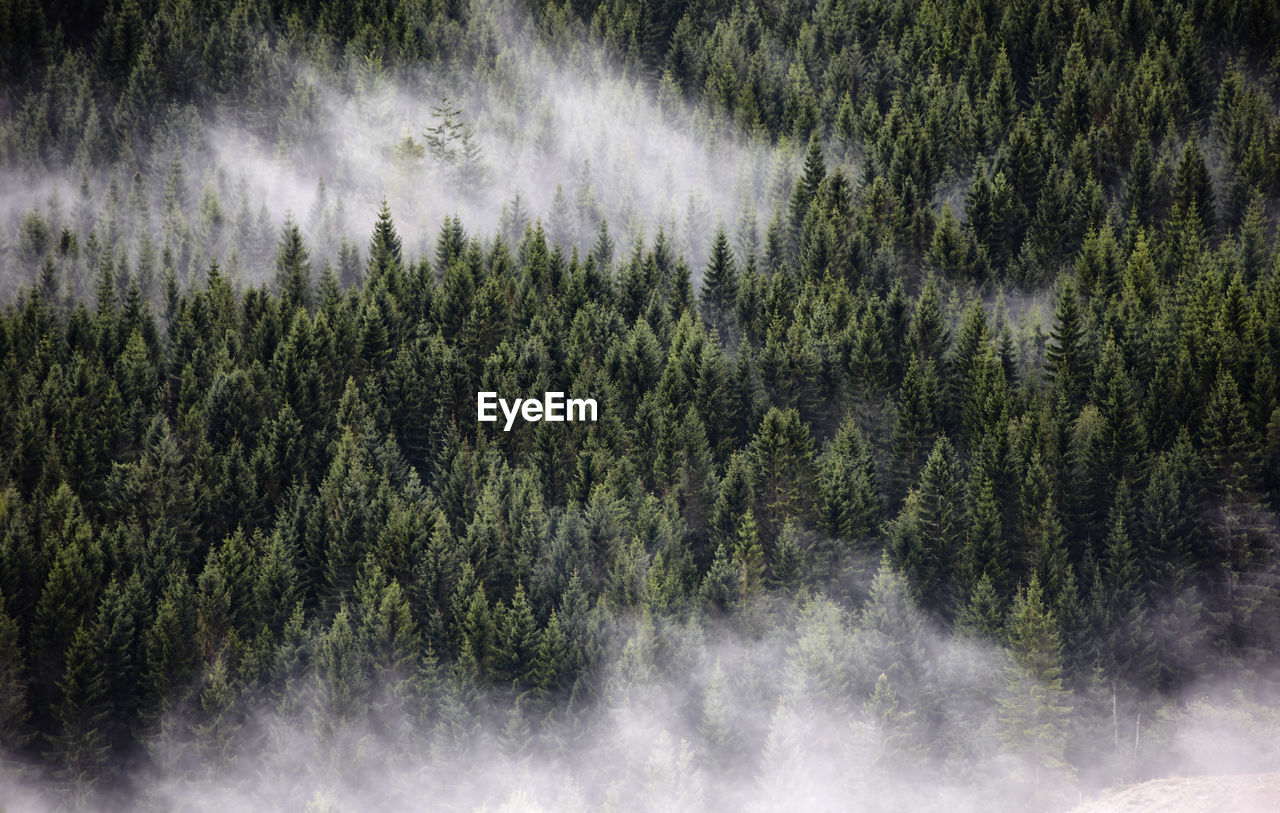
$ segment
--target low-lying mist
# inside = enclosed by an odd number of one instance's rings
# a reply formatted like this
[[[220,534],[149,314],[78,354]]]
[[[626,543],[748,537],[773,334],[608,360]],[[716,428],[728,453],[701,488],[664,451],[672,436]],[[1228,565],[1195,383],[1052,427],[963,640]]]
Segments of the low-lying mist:
[[[1258,679],[1232,686],[1200,684],[1146,718],[1141,701],[1107,683],[1073,692],[1044,677],[1035,663],[980,635],[950,635],[913,606],[904,580],[883,562],[874,577],[837,601],[821,595],[763,597],[732,621],[697,612],[682,618],[630,615],[606,630],[598,613],[591,634],[601,649],[601,663],[564,698],[478,686],[462,663],[429,666],[431,698],[416,697],[391,675],[381,675],[367,691],[344,684],[342,671],[316,664],[280,682],[269,701],[222,697],[216,667],[187,696],[152,726],[146,757],[72,799],[96,810],[681,810],[1066,810],[1106,788],[1157,776],[1270,771],[1280,765],[1280,717]],[[58,810],[69,797],[50,793],[70,779],[9,768],[0,777],[0,796],[13,810]]]
[[[756,251],[762,230],[798,168],[799,151],[785,140],[776,146],[736,134],[735,130],[671,101],[660,110],[650,86],[615,69],[603,52],[587,46],[570,62],[553,60],[532,35],[522,12],[499,5],[486,10],[493,59],[484,70],[419,72],[411,78],[396,78],[372,58],[336,77],[296,60],[280,81],[292,90],[268,127],[247,110],[227,105],[209,111],[170,107],[144,158],[128,149],[116,159],[95,164],[84,158],[50,170],[10,169],[0,184],[0,213],[10,250],[0,252],[9,288],[38,278],[41,258],[66,228],[81,244],[93,233],[96,252],[135,268],[143,255],[165,253],[180,280],[197,275],[215,258],[241,282],[260,283],[269,277],[273,251],[281,225],[290,217],[301,227],[317,270],[327,261],[336,266],[344,238],[363,248],[383,200],[389,205],[410,256],[427,256],[443,219],[456,215],[477,235],[518,239],[525,223],[541,219],[551,241],[585,250],[598,243],[604,222],[618,258],[641,236],[651,240],[660,228],[696,270],[702,267],[717,223],[736,236],[739,252]]]

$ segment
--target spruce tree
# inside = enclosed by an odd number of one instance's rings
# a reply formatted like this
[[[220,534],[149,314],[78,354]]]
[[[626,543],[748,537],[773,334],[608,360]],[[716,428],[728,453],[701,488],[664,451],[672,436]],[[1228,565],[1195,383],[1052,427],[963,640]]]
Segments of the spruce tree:
[[[104,771],[110,758],[109,742],[103,728],[108,720],[109,708],[106,703],[104,665],[100,631],[83,625],[77,628],[65,657],[66,666],[58,684],[59,698],[53,711],[56,729],[50,740],[51,757],[57,769],[60,782],[72,798],[83,804]]]
[[[869,442],[851,418],[847,418],[837,434],[824,450],[818,461],[819,526],[826,534],[851,542],[858,542],[870,535],[878,523],[881,506],[881,498],[875,466]]]
[[[776,538],[786,517],[806,517],[811,509],[814,463],[813,445],[808,426],[802,423],[795,409],[782,410],[775,407],[767,413],[751,445],[752,483],[756,499],[756,515],[760,524],[763,538],[770,543]]]
[[[312,304],[312,289],[311,266],[299,227],[293,219],[289,218],[285,223],[280,236],[275,259],[275,285],[286,313],[292,314],[299,308],[310,308]]]
[[[817,199],[820,188],[826,176],[826,165],[818,134],[815,130],[810,136],[800,176],[796,181],[789,203],[788,214],[788,232],[789,258],[794,261],[798,256],[804,223],[812,203]]]
[[[1050,340],[1045,355],[1046,371],[1055,388],[1073,408],[1078,408],[1083,400],[1091,379],[1090,372],[1091,363],[1089,358],[1084,321],[1073,282],[1068,278],[1062,286],[1058,298]]]
[[[1174,180],[1173,202],[1185,212],[1190,212],[1194,209],[1198,213],[1203,234],[1207,236],[1214,234],[1216,227],[1216,211],[1212,181],[1203,154],[1199,148],[1197,141],[1193,138],[1187,145],[1180,160]]]
[[[739,288],[738,271],[723,228],[718,228],[712,247],[711,255],[706,269],[701,294],[703,312],[710,327],[725,334],[735,325],[735,309]]]
[[[888,481],[888,493],[894,505],[901,500],[907,490],[916,479],[928,453],[932,449],[939,429],[936,375],[932,361],[921,362],[918,356],[912,355],[898,397],[898,413],[890,444],[890,469]]]
[[[908,494],[891,532],[890,550],[911,585],[922,606],[947,618],[953,615],[960,600],[956,575],[960,563],[961,545],[964,538],[962,493],[953,448],[945,435],[937,439],[921,473],[918,485]]]
[[[20,644],[18,623],[5,609],[4,595],[0,592],[0,748],[4,752],[13,753],[26,744],[30,736],[29,724],[28,679],[24,654]],[[0,767],[4,766],[5,759],[0,759]]]
[[[940,298],[936,283],[932,277],[928,277],[917,300],[915,313],[911,330],[911,349],[924,362],[931,361],[936,365],[942,365],[943,355],[950,341],[940,302]]]
[[[1061,642],[1055,617],[1045,603],[1039,581],[1033,577],[1029,584],[1018,592],[1006,623],[1010,664],[1006,667],[1003,691],[999,701],[999,717],[1002,739],[1011,748],[1022,754],[1029,764],[1032,804],[1043,805],[1054,796],[1054,786],[1070,769],[1065,760],[1068,715],[1071,711],[1071,698],[1063,686]]]

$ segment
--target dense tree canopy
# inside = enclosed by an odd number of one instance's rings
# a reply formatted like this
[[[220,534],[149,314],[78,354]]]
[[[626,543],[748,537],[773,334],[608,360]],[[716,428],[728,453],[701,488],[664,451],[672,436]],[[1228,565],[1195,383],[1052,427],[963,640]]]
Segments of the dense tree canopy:
[[[1062,794],[1078,770],[1129,779],[1145,769],[1122,734],[1201,680],[1273,675],[1280,658],[1280,384],[1280,116],[1280,11],[1266,2],[1069,2],[541,3],[500,23],[492,3],[113,2],[104,6],[0,1],[0,172],[20,185],[57,169],[84,181],[67,199],[0,217],[0,759],[48,773],[69,799],[124,798],[140,763],[217,773],[254,737],[253,714],[309,711],[334,763],[359,752],[358,732],[459,744],[498,729],[504,755],[570,740],[590,704],[681,673],[699,635],[759,637],[776,625],[797,635],[784,657],[788,694],[767,732],[732,709],[758,700],[759,676],[717,664],[690,715],[700,757],[721,772],[788,765],[787,721],[818,696],[879,727],[881,751],[955,770],[957,730],[986,724],[1000,746],[1030,754],[1027,799]],[[567,66],[591,67],[591,49],[656,100],[672,128],[780,150],[769,222],[704,223],[681,245],[662,230],[628,244],[601,218],[577,241],[510,202],[492,235],[451,217],[418,257],[384,203],[365,243],[326,227],[341,199],[288,218],[185,169],[184,150],[227,110],[286,157],[304,154],[317,93],[299,64],[359,98],[372,82],[432,69],[468,81],[516,81],[518,54],[502,52],[498,27],[509,25]],[[477,423],[477,390],[515,397],[557,390],[599,400],[598,423]],[[472,126],[444,101],[436,127],[394,160],[447,151],[461,198],[501,172],[484,164]],[[924,626],[997,654],[984,679],[924,652]],[[961,684],[984,718],[954,717],[938,697]]]

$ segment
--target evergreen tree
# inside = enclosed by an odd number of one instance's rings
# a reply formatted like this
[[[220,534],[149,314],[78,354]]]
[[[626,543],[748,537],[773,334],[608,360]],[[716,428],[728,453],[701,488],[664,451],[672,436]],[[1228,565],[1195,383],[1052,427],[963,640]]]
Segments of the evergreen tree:
[[[291,314],[299,308],[310,308],[312,304],[312,291],[311,268],[306,247],[297,223],[290,218],[286,222],[281,233],[275,259],[275,286],[280,296],[285,312]]]
[[[1187,145],[1183,153],[1174,179],[1173,202],[1184,212],[1197,211],[1204,235],[1213,235],[1216,227],[1216,211],[1212,181],[1203,154],[1199,148],[1197,141],[1193,138]]]
[[[947,617],[952,617],[960,598],[955,577],[964,537],[963,522],[963,502],[953,448],[944,435],[937,440],[921,473],[918,485],[908,494],[891,533],[891,550],[923,607]]]
[[[753,474],[751,479],[756,499],[756,514],[759,518],[763,538],[771,542],[776,538],[786,517],[806,517],[811,507],[814,460],[812,439],[807,426],[801,422],[795,409],[781,410],[773,407],[766,415],[752,443],[751,452]]]
[[[880,519],[881,499],[875,467],[869,442],[851,419],[846,419],[836,436],[827,446],[818,461],[819,527],[826,533],[834,537],[852,542],[859,542],[871,534]]]
[[[1056,389],[1072,407],[1078,407],[1082,402],[1091,380],[1090,371],[1091,365],[1086,341],[1086,330],[1073,283],[1069,278],[1060,289],[1049,345],[1045,355],[1046,371]]]
[[[4,596],[0,592],[0,747],[7,752],[14,752],[26,743],[29,737],[29,715],[27,678],[24,654],[19,641],[19,628],[17,623],[5,610]]]
[[[921,363],[918,356],[912,356],[898,396],[898,414],[891,440],[889,492],[895,504],[915,480],[928,452],[932,449],[939,429],[937,420],[938,408],[936,389],[936,376],[932,361]]]
[[[765,571],[765,562],[755,523],[749,509],[743,517],[738,530],[737,542],[733,554],[733,563],[741,581],[740,594],[744,599],[749,599],[759,593],[763,586]]]
[[[241,3],[219,15],[175,3],[56,4],[0,2],[0,167],[9,213],[0,260],[0,774],[49,796],[9,804],[129,809],[166,796],[151,780],[172,776],[191,798],[249,798],[263,779],[274,805],[348,806],[353,793],[394,808],[402,789],[353,784],[372,755],[398,770],[412,751],[428,784],[494,745],[519,772],[551,753],[568,769],[557,788],[494,787],[509,807],[583,807],[593,785],[572,759],[593,712],[608,706],[648,723],[671,678],[694,675],[689,744],[660,738],[602,794],[661,809],[705,806],[715,782],[767,764],[766,807],[821,807],[840,794],[930,809],[941,785],[1030,809],[1068,806],[1070,773],[1114,782],[1163,767],[1157,743],[1185,688],[1226,680],[1241,699],[1265,693],[1279,625],[1274,511],[1280,508],[1280,270],[1273,242],[1280,202],[1280,130],[1274,117],[1276,4],[1204,2],[1164,11],[1146,3],[705,4],[539,3],[524,29],[477,3]],[[526,398],[557,391],[598,401],[597,421],[476,422],[476,392]],[[394,99],[432,91],[428,78],[466,87],[466,103],[442,99],[420,134],[395,133]],[[291,179],[326,172],[298,219],[274,208]],[[775,671],[720,645],[727,630],[784,655]],[[585,80],[574,100],[545,94],[544,61]],[[767,732],[751,708],[777,701]],[[244,148],[271,144],[269,168]],[[880,567],[859,553],[884,543]],[[283,749],[318,769],[294,771]],[[846,769],[894,762],[895,772]]]
[[[79,626],[66,653],[66,667],[58,686],[60,698],[54,710],[57,732],[50,738],[51,756],[58,769],[59,780],[73,797],[82,803],[106,767],[110,755],[108,742],[103,729],[109,710],[105,702],[103,663],[100,638],[97,630]]]
[[[912,326],[911,345],[914,352],[923,362],[933,361],[935,365],[942,365],[943,355],[949,343],[948,331],[942,314],[938,290],[932,276],[926,280],[916,304],[916,311]]]
[[[1229,371],[1224,368],[1219,372],[1207,405],[1201,431],[1201,443],[1206,464],[1206,476],[1205,485],[1210,494],[1238,498],[1254,492],[1256,480],[1256,462],[1254,450],[1258,448],[1258,442],[1248,422],[1236,383]]]
[[[1031,766],[1032,804],[1043,804],[1054,796],[1055,787],[1069,770],[1065,762],[1067,718],[1071,710],[1070,697],[1063,687],[1060,638],[1053,613],[1045,606],[1040,583],[1033,577],[1030,583],[1018,592],[1006,624],[1010,662],[1005,671],[1005,685],[1000,701],[1000,724],[1004,742],[1025,756]]]
[[[811,205],[817,198],[827,172],[821,144],[816,131],[810,137],[800,177],[796,182],[789,204],[788,216],[790,253],[789,258],[793,260],[798,257],[803,226]]]
[[[727,335],[729,330],[734,324],[733,320],[739,285],[738,272],[723,228],[717,230],[705,274],[701,297],[703,310],[709,326]]]

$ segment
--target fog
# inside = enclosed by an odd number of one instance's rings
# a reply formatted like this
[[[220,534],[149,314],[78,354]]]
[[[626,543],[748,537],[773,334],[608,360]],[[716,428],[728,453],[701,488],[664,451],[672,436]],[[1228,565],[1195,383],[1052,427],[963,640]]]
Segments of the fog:
[[[1157,776],[1268,771],[1280,766],[1280,718],[1260,681],[1198,684],[1177,703],[1124,703],[1113,718],[1110,686],[1063,695],[1069,714],[1045,741],[1034,740],[1036,726],[1017,728],[1008,715],[1022,673],[1001,646],[981,638],[949,635],[907,601],[904,582],[884,566],[871,585],[855,585],[853,605],[819,595],[790,601],[766,597],[732,627],[700,612],[680,620],[633,614],[610,630],[601,630],[602,663],[566,703],[471,684],[441,667],[441,689],[424,710],[390,701],[386,681],[352,712],[335,716],[328,678],[310,670],[294,675],[286,696],[274,703],[238,702],[214,723],[195,724],[177,707],[157,723],[149,740],[149,764],[101,781],[85,805],[100,810],[443,810],[994,810],[1068,810],[1107,787]],[[0,797],[19,810],[56,810],[67,798],[39,790],[59,787],[59,778],[6,770],[0,782]]]
[[[286,157],[241,130],[220,124],[208,138],[217,164],[233,176],[254,178],[270,211],[330,214],[339,199],[347,210],[337,227],[345,234],[364,235],[385,198],[413,254],[424,253],[444,217],[457,214],[470,231],[487,236],[502,226],[503,213],[518,206],[525,219],[541,219],[554,240],[590,248],[604,219],[619,247],[662,228],[695,260],[702,259],[707,232],[721,220],[731,229],[746,203],[765,222],[773,202],[765,198],[763,181],[776,159],[772,148],[744,145],[729,136],[717,143],[706,141],[659,112],[648,89],[602,70],[595,78],[575,76],[533,52],[522,57],[538,69],[524,78],[517,103],[505,103],[490,81],[468,90],[425,76],[411,87],[383,80],[356,98],[337,90],[302,69],[299,81],[317,91],[317,127],[303,136],[307,144]],[[469,183],[459,178],[460,168],[436,156],[425,142],[424,133],[443,122],[439,111],[446,102],[458,112],[457,123],[471,130],[481,155],[477,178]],[[318,182],[325,182],[328,211],[317,205]],[[313,216],[306,223],[313,241],[322,240]]]
[[[595,661],[569,693],[549,698],[471,682],[454,662],[432,667],[434,691],[424,698],[399,697],[392,676],[380,676],[353,713],[334,716],[330,679],[313,668],[299,669],[274,701],[232,697],[213,725],[199,707],[215,679],[209,672],[139,737],[149,745],[76,800],[68,779],[0,756],[0,811],[64,809],[72,801],[100,810],[727,810],[1066,810],[1110,787],[1163,775],[1280,770],[1280,723],[1274,674],[1207,677],[1171,698],[1148,698],[1088,675],[1074,675],[1048,752],[1010,717],[1013,686],[1041,687],[997,641],[958,634],[913,608],[899,579],[869,563],[830,596],[770,594],[729,620],[692,609],[667,618],[612,608],[585,621]],[[553,58],[536,43],[519,11],[488,6],[491,59],[476,73],[428,72],[397,79],[373,61],[335,77],[301,61],[288,66],[289,103],[261,123],[249,109],[169,110],[151,147],[97,165],[79,160],[0,171],[0,299],[34,280],[66,230],[80,245],[61,260],[70,294],[92,296],[92,265],[105,255],[130,272],[170,264],[181,282],[193,281],[215,257],[239,284],[266,282],[279,229],[290,217],[302,227],[316,272],[350,239],[364,253],[372,225],[385,200],[410,258],[429,257],[442,220],[456,214],[470,237],[517,240],[525,223],[538,221],[565,250],[591,248],[606,222],[616,258],[663,230],[700,276],[712,230],[722,224],[743,254],[755,249],[800,164],[802,145],[760,143],[690,108],[660,109],[650,83],[624,74],[589,46],[567,58]],[[1054,304],[1050,291],[987,300],[1012,323],[1027,368],[1038,362]],[[961,213],[962,178],[937,196]],[[740,242],[740,221],[754,223],[755,238]]]
[[[338,77],[301,62],[292,63],[280,81],[289,90],[285,107],[260,112],[236,106],[203,111],[173,107],[157,117],[153,143],[100,166],[83,159],[49,169],[24,166],[0,174],[0,219],[6,238],[0,246],[0,269],[10,284],[36,279],[41,261],[23,235],[25,218],[38,213],[55,243],[64,226],[83,243],[92,231],[99,246],[135,265],[148,234],[157,253],[170,247],[179,279],[199,276],[215,256],[241,282],[260,282],[269,276],[271,256],[281,226],[290,216],[303,228],[317,272],[325,260],[334,263],[343,237],[364,249],[382,201],[387,201],[410,258],[428,255],[444,218],[457,214],[469,234],[487,241],[500,229],[508,240],[518,240],[525,222],[541,221],[552,240],[585,250],[595,243],[604,220],[619,259],[641,237],[651,240],[661,228],[699,275],[716,225],[735,235],[744,212],[757,223],[756,245],[776,203],[770,190],[788,189],[801,156],[787,140],[776,146],[752,140],[690,108],[659,110],[651,83],[622,75],[600,51],[585,46],[569,60],[556,61],[535,41],[523,13],[500,4],[481,10],[490,32],[491,61],[485,70],[426,72],[396,80],[378,62],[365,60]]]

